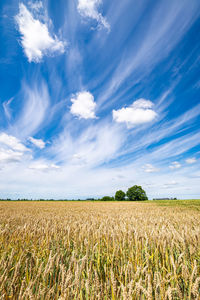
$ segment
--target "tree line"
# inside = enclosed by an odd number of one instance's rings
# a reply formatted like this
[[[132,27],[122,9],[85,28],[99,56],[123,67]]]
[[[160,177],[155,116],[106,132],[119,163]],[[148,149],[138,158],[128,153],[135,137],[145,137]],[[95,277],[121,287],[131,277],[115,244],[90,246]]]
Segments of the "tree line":
[[[137,185],[135,185],[129,188],[128,189],[126,193],[124,191],[120,190],[116,191],[115,195],[114,197],[106,196],[105,196],[98,200],[103,201],[139,201],[143,201],[148,200],[146,193],[142,187]]]

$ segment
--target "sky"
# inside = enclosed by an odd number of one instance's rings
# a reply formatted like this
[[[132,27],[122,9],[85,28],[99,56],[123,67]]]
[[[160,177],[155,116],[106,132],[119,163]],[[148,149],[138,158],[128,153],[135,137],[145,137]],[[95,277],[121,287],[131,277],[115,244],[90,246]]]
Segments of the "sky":
[[[107,195],[113,196],[118,189],[126,190],[133,185],[141,185],[147,193],[149,199],[161,197],[175,197],[183,199],[200,198],[200,38],[200,0],[194,0],[115,0],[55,0],[33,1],[4,0],[0,2],[0,198],[57,199],[82,199]]]

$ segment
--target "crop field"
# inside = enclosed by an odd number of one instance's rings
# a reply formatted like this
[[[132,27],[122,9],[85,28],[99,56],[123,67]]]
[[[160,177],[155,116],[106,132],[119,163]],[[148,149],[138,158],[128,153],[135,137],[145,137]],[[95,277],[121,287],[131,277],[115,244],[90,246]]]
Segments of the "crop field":
[[[196,200],[190,202],[150,201],[142,203],[134,202],[33,202],[0,202],[0,299],[141,299],[200,299],[200,201]]]

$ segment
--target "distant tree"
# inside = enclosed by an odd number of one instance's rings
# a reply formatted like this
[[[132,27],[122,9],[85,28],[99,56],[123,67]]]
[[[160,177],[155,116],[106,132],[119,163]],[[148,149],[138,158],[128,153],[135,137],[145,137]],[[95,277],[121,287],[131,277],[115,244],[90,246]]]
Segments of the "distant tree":
[[[106,196],[103,197],[99,200],[104,201],[114,201],[114,197]]]
[[[134,186],[129,188],[126,194],[128,198],[129,201],[141,201],[148,200],[148,198],[145,191],[143,190],[141,186],[134,185]]]
[[[125,199],[126,194],[121,190],[117,190],[119,191],[116,191],[115,196],[115,200],[118,201],[124,201]]]

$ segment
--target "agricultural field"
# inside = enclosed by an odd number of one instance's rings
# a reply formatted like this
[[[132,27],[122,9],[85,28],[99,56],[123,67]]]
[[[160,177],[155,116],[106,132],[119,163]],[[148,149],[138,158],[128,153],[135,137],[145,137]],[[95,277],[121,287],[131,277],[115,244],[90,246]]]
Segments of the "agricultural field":
[[[200,299],[200,200],[184,201],[174,201],[118,202],[25,202],[0,202],[0,299],[125,299]]]

